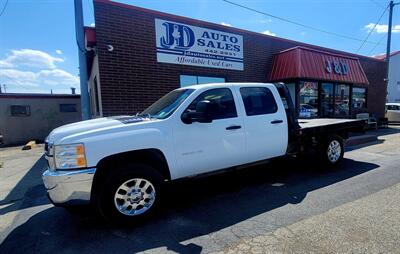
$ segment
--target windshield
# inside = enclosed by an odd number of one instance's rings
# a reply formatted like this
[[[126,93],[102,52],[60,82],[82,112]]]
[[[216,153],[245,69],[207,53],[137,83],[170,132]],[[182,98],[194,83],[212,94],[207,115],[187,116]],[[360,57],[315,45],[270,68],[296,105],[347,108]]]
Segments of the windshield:
[[[170,92],[154,103],[142,112],[141,111],[140,116],[148,116],[148,117],[160,119],[164,119],[170,116],[178,107],[194,90],[195,89],[178,89],[180,90],[175,90]]]

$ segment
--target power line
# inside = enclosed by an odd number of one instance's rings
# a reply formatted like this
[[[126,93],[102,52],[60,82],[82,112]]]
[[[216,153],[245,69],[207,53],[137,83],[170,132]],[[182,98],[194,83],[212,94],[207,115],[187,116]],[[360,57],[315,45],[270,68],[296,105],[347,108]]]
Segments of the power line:
[[[369,0],[377,6],[383,9],[385,8],[385,6],[378,2],[374,0]]]
[[[382,36],[378,43],[379,44],[377,44],[370,50],[368,54],[369,56],[374,52],[377,47],[383,40],[384,39],[386,38],[387,34],[384,34],[384,36]]]
[[[356,52],[358,53],[373,32],[388,9],[389,7],[389,5],[388,5],[383,12],[376,23],[375,24],[374,26],[370,31],[360,46]]]
[[[232,5],[233,5],[264,15],[283,21],[292,24],[306,28],[312,30],[331,35],[351,40],[356,41],[363,42],[363,40],[358,38],[353,37],[346,35],[341,34],[314,27],[304,24],[284,18],[271,14],[261,11],[233,2],[226,0],[221,0],[223,1]],[[372,44],[376,44],[376,42],[366,41],[368,43]]]
[[[8,0],[6,0],[6,1],[0,13],[0,17],[1,17],[5,10],[7,6],[8,2]]]

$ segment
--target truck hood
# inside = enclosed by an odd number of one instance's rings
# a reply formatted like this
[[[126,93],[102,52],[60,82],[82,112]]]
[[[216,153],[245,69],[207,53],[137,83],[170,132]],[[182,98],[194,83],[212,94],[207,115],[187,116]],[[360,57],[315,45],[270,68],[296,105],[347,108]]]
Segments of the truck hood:
[[[133,116],[115,116],[111,117],[107,117],[77,122],[75,123],[64,125],[55,129],[50,133],[46,139],[46,142],[54,144],[62,143],[62,140],[66,138],[80,133],[91,132],[98,130],[102,130],[119,126],[130,125],[134,125],[146,121],[150,121],[152,119]]]

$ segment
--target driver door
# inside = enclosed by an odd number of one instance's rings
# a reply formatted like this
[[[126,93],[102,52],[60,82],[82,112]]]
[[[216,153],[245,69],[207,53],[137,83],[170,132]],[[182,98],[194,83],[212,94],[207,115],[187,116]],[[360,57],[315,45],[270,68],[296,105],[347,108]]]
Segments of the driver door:
[[[196,109],[196,104],[201,101],[208,100],[213,105],[212,118],[212,123],[202,123],[194,122],[190,124],[186,124],[179,120],[174,129],[174,144],[178,168],[177,173],[177,177],[181,177],[203,173],[242,164],[243,160],[243,150],[245,142],[245,137],[242,117],[238,117],[237,106],[233,91],[229,88],[218,88],[208,90],[200,94],[190,105],[186,110],[192,111]]]

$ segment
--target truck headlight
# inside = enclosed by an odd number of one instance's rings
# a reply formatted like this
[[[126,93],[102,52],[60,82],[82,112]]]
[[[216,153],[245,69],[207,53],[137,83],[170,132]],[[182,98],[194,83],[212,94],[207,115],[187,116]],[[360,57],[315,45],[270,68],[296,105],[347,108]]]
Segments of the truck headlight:
[[[61,170],[65,169],[84,168],[87,166],[86,162],[84,145],[82,144],[73,144],[69,145],[58,145],[54,146],[54,153],[55,163],[56,169],[60,169]]]

